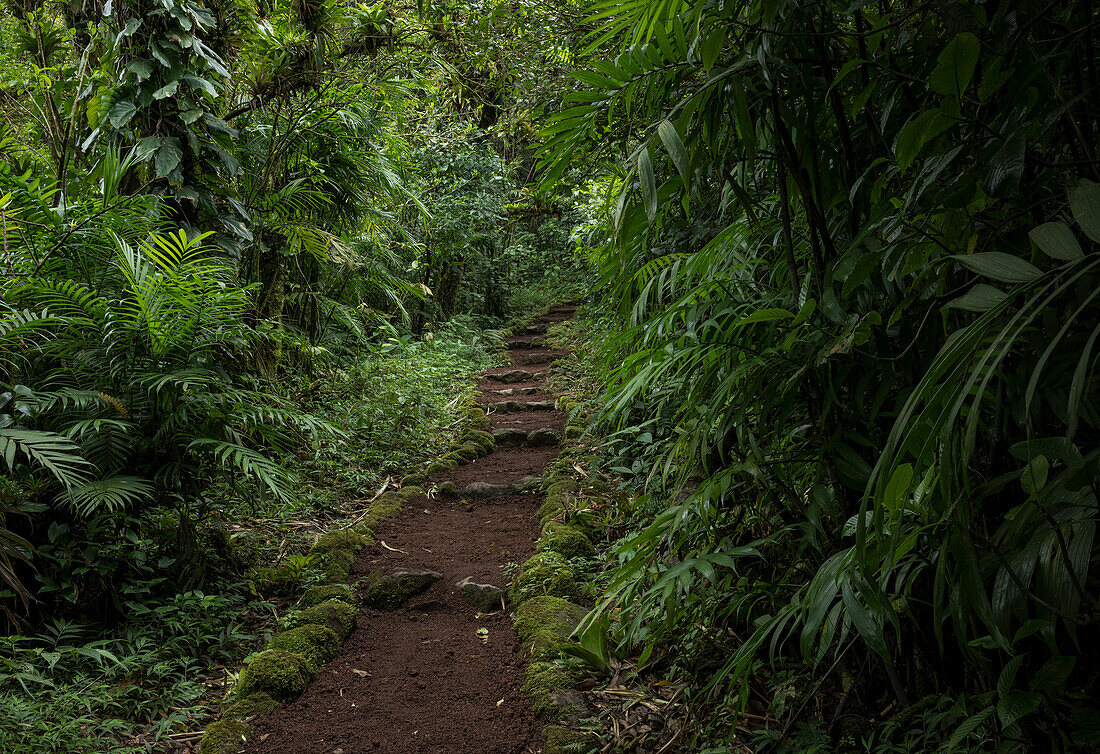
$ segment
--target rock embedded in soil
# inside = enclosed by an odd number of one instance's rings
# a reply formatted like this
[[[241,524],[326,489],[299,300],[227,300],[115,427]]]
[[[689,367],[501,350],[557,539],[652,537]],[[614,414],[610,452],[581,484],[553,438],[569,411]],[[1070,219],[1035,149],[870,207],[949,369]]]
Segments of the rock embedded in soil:
[[[253,732],[251,726],[241,720],[220,720],[207,726],[201,741],[199,750],[200,754],[237,754],[252,736]]]
[[[532,447],[551,446],[560,444],[561,440],[561,435],[558,431],[551,428],[543,428],[530,433],[526,436],[526,444]]]
[[[296,603],[296,607],[301,611],[332,600],[337,600],[352,606],[357,604],[357,597],[352,587],[346,584],[330,584],[316,586],[309,588]]]
[[[523,388],[517,388],[515,392],[519,395],[523,395],[527,396],[534,395],[540,392],[540,389],[537,387],[527,387]]]
[[[265,692],[256,692],[242,699],[225,709],[220,720],[233,720],[247,722],[257,716],[266,714],[278,708],[280,703]]]
[[[554,410],[556,407],[554,401],[546,400],[548,401],[530,401],[524,405],[527,411],[549,410]]]
[[[502,401],[488,404],[487,408],[491,409],[498,413],[508,413],[522,411],[524,410],[524,404],[514,401]]]
[[[499,374],[493,374],[487,375],[488,379],[500,382],[507,384],[511,384],[530,381],[536,378],[531,371],[517,369]]]
[[[504,447],[513,447],[523,445],[528,439],[528,433],[522,430],[513,428],[497,429],[492,433],[495,444]]]
[[[526,492],[538,488],[541,483],[541,476],[525,476],[511,486],[518,492]]]
[[[465,487],[463,494],[469,497],[484,498],[498,497],[507,495],[512,493],[513,489],[511,485],[497,484],[482,482],[473,482]]]
[[[363,602],[372,607],[388,610],[398,609],[412,598],[424,592],[442,578],[442,574],[434,571],[413,571],[399,570],[388,576],[373,574],[373,582],[368,586]]]
[[[313,670],[305,658],[298,654],[290,652],[269,649],[254,656],[248,666],[241,672],[236,690],[238,697],[243,698],[261,690],[275,699],[285,701],[293,699],[300,695],[313,677]]]
[[[435,489],[438,494],[450,497],[455,497],[459,495],[459,487],[453,482],[447,480],[436,485]]]
[[[521,604],[532,598],[545,595],[568,599],[579,599],[580,589],[572,569],[561,555],[551,551],[536,554],[522,565],[510,588],[511,603]]]
[[[546,333],[548,329],[548,325],[544,324],[536,324],[532,325],[528,325],[525,329],[525,332],[535,334],[542,334]]]
[[[519,339],[508,342],[508,349],[528,349],[532,347],[532,341],[527,339]]]
[[[555,521],[549,521],[544,526],[538,544],[540,551],[555,551],[567,559],[578,558],[589,558],[595,555],[595,549],[585,533],[576,527]]]
[[[293,628],[312,624],[326,626],[333,630],[341,640],[346,639],[354,629],[357,621],[357,611],[355,607],[338,600],[332,599],[307,608],[291,616],[289,626]]]
[[[472,576],[455,583],[463,599],[470,605],[483,612],[492,612],[501,608],[503,604],[504,592],[499,588],[490,584],[482,584],[474,582]]]
[[[276,634],[269,645],[271,649],[298,654],[305,658],[312,668],[316,671],[336,657],[339,651],[340,640],[338,634],[327,625],[305,624]]]

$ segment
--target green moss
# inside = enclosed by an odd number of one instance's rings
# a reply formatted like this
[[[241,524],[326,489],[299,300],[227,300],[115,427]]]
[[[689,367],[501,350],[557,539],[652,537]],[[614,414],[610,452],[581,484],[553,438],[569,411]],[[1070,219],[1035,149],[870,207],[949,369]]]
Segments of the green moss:
[[[421,487],[415,486],[404,486],[396,494],[397,497],[403,501],[418,497],[424,497],[426,494],[425,490]]]
[[[200,754],[236,754],[245,748],[246,743],[253,733],[251,726],[238,720],[227,720],[223,719],[209,725],[205,731],[200,744]]]
[[[563,478],[551,482],[547,488],[547,500],[560,502],[564,504],[569,498],[571,494],[577,490],[578,486],[575,480],[567,478]]]
[[[337,550],[346,550],[356,553],[372,542],[370,539],[354,531],[342,529],[327,532],[319,536],[310,549],[311,553],[322,555]]]
[[[540,525],[545,526],[548,522],[558,518],[567,510],[561,501],[553,500],[547,500],[538,510],[536,515]]]
[[[494,442],[491,433],[484,431],[471,429],[463,433],[459,438],[459,442],[465,444],[473,443],[479,445],[484,451],[489,452],[493,450]]]
[[[565,427],[563,438],[567,441],[578,440],[584,433],[585,427],[570,424]]]
[[[379,498],[370,504],[367,512],[361,520],[361,526],[373,530],[381,523],[399,516],[402,509],[402,498],[392,494],[387,494]]]
[[[357,605],[357,599],[354,590],[348,584],[331,584],[315,586],[307,590],[299,600],[296,606],[300,611],[333,600],[337,600],[351,606]]]
[[[464,460],[471,461],[481,457],[487,453],[480,444],[470,442],[460,446],[454,452]]]
[[[549,521],[543,528],[538,544],[539,551],[554,551],[567,558],[589,558],[595,555],[595,549],[587,537],[582,531],[575,527],[555,521]]]
[[[521,641],[526,641],[540,632],[548,632],[558,639],[559,643],[567,640],[586,613],[585,609],[564,599],[548,595],[531,598],[517,608],[514,629],[517,636]]]
[[[247,721],[257,716],[266,714],[273,711],[279,707],[279,703],[268,694],[264,692],[256,692],[230,706],[222,713],[221,720]]]
[[[427,476],[422,473],[414,473],[407,476],[401,481],[404,486],[409,486],[422,487],[427,481]]]
[[[568,673],[558,664],[546,662],[534,662],[527,668],[522,691],[530,697],[536,714],[545,719],[557,718],[560,709],[554,700],[557,693],[573,685],[572,681]]]
[[[427,467],[426,472],[428,475],[432,475],[444,473],[455,470],[459,465],[458,461],[453,458],[448,458],[444,457],[434,462]]]
[[[596,748],[599,742],[596,736],[589,732],[578,731],[560,726],[553,725],[544,727],[543,734],[543,745],[542,750],[543,754],[586,754]]]
[[[300,611],[291,616],[289,624],[292,628],[311,624],[315,625],[326,626],[334,631],[341,641],[347,638],[355,628],[357,617],[357,611],[355,607],[338,600],[329,600]]]
[[[331,583],[347,582],[349,578],[351,566],[354,562],[356,554],[349,550],[341,549],[335,549],[321,555],[320,570],[326,582]]]
[[[305,688],[311,679],[313,671],[306,659],[301,655],[290,652],[269,649],[257,655],[241,673],[237,688],[237,697],[244,698],[258,691],[265,692],[277,700],[284,701],[296,698]]]
[[[520,604],[533,597],[541,595],[550,595],[574,600],[579,598],[580,590],[572,570],[561,555],[553,552],[541,552],[522,565],[510,588],[510,599],[513,604]]]
[[[336,657],[339,651],[339,638],[336,632],[326,625],[308,624],[275,634],[270,644],[271,649],[298,654],[305,658],[312,668],[318,669]]]

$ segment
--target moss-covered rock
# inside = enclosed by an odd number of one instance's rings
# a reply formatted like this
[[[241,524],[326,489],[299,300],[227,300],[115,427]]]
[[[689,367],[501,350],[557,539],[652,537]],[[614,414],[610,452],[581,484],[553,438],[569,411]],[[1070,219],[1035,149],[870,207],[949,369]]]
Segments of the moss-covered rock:
[[[489,420],[485,410],[478,406],[474,406],[467,409],[466,418],[468,425],[476,429],[482,429],[489,425]]]
[[[381,523],[399,516],[402,510],[403,498],[393,494],[387,494],[380,497],[369,505],[367,512],[362,518],[360,522],[362,528],[366,528],[373,531]]]
[[[380,572],[375,572],[367,576],[362,585],[364,592],[364,604],[378,609],[389,610],[398,609],[413,597],[425,591],[433,584],[442,578],[442,574],[430,571],[397,571],[386,577]]]
[[[355,553],[372,543],[371,539],[355,531],[344,529],[338,529],[320,535],[309,549],[311,553],[322,555],[337,550],[347,550]]]
[[[332,600],[337,600],[351,606],[355,606],[358,602],[354,589],[346,584],[329,584],[315,586],[308,589],[298,601],[296,607],[301,611]]]
[[[487,453],[478,443],[469,442],[461,445],[454,452],[464,460],[469,461],[476,460]]]
[[[336,657],[339,651],[339,637],[335,631],[326,625],[307,624],[275,634],[270,644],[270,649],[299,654],[305,658],[313,669],[318,669]]]
[[[253,732],[251,726],[238,720],[227,720],[223,719],[208,725],[205,731],[200,744],[200,754],[237,754],[244,749]]]
[[[566,641],[586,614],[585,608],[558,597],[550,596],[538,596],[527,601],[516,609],[514,627],[517,637],[522,641],[526,641],[540,631],[548,631],[562,642]]]
[[[565,506],[560,500],[546,500],[537,511],[536,515],[540,525],[544,526],[549,522],[558,519],[563,516],[566,510]]]
[[[549,551],[537,554],[522,565],[509,590],[510,599],[513,604],[520,604],[533,597],[544,595],[548,595],[575,600],[580,597],[580,589],[573,572],[562,556],[554,552]]]
[[[425,490],[421,487],[417,486],[404,486],[395,494],[399,499],[406,501],[413,498],[424,497],[426,494]]]
[[[340,583],[348,581],[351,567],[355,560],[356,553],[345,549],[333,549],[320,555],[319,568],[323,576],[323,580],[328,583]]]
[[[547,500],[564,503],[568,501],[572,493],[576,491],[578,487],[576,480],[568,478],[564,478],[551,481],[547,488]]]
[[[567,672],[558,664],[547,662],[533,662],[526,670],[524,683],[521,690],[531,698],[535,713],[545,719],[556,719],[559,714],[559,707],[555,700],[559,693],[573,685],[572,680]]]
[[[542,750],[543,754],[587,754],[598,747],[598,739],[593,733],[581,731],[555,725],[545,726],[543,733],[543,745]]]
[[[423,487],[427,480],[426,474],[420,473],[414,473],[405,477],[402,481],[402,486],[419,487]]]
[[[494,447],[494,441],[490,432],[470,429],[463,433],[459,438],[459,442],[463,444],[477,444],[486,452],[492,451]]]
[[[238,697],[245,698],[258,691],[265,692],[277,700],[284,701],[293,699],[300,695],[312,678],[313,670],[303,656],[290,652],[268,649],[254,657],[247,667],[241,672],[237,688]]]
[[[300,611],[292,615],[288,624],[292,628],[309,625],[317,625],[326,626],[334,631],[341,641],[347,638],[355,628],[357,617],[357,611],[355,607],[338,600],[329,600]]]
[[[555,521],[550,521],[544,525],[538,544],[539,551],[551,551],[556,552],[567,558],[587,558],[595,555],[595,549],[585,533],[576,527]]]
[[[443,457],[433,462],[427,467],[426,472],[429,476],[448,472],[454,470],[459,467],[459,462],[453,458]]]
[[[580,439],[584,433],[586,427],[573,424],[569,424],[564,428],[563,438],[566,442]]]
[[[453,481],[445,481],[436,485],[435,489],[438,494],[446,496],[455,497],[460,496],[460,488]]]
[[[222,713],[221,720],[248,721],[257,716],[266,714],[273,711],[279,707],[279,703],[266,692],[256,692],[238,701],[229,707]]]

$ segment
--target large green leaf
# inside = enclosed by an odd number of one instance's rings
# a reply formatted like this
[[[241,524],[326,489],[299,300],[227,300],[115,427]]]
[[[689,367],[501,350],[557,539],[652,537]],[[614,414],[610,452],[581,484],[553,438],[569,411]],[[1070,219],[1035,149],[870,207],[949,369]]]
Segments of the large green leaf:
[[[1077,223],[1088,237],[1095,242],[1100,243],[1100,185],[1087,179],[1082,179],[1069,193],[1071,210]]]
[[[1000,282],[1011,283],[1027,283],[1033,281],[1042,274],[1040,270],[1028,262],[1018,257],[1001,252],[983,252],[967,255],[956,255],[952,257],[965,267],[980,275]]]
[[[1029,234],[1031,239],[1039,249],[1054,259],[1067,261],[1077,259],[1083,256],[1083,252],[1079,243],[1068,226],[1060,222],[1049,222],[1032,229]]]
[[[967,31],[956,36],[938,57],[937,64],[930,77],[929,84],[934,91],[945,96],[961,97],[969,86],[979,58],[980,44],[976,36]]]

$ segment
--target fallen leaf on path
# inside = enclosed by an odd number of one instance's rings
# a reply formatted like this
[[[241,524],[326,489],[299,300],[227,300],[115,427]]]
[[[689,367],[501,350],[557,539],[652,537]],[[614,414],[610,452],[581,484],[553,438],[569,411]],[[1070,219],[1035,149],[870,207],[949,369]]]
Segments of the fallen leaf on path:
[[[498,707],[499,707],[504,703],[505,699],[503,698],[496,703],[497,708]]]
[[[489,639],[489,630],[486,628],[479,628],[476,633],[478,637],[484,642],[487,643]]]
[[[370,673],[366,671],[358,669],[352,669],[352,673],[353,673],[361,677],[371,677]]]
[[[388,545],[383,541],[379,539],[379,543],[386,549],[393,552],[397,552],[399,553],[406,554],[408,553],[397,548],[392,547]]]

